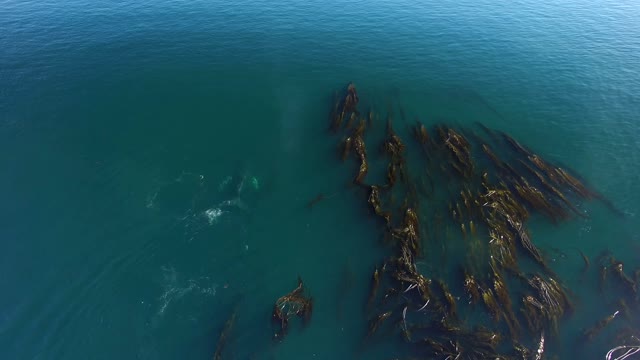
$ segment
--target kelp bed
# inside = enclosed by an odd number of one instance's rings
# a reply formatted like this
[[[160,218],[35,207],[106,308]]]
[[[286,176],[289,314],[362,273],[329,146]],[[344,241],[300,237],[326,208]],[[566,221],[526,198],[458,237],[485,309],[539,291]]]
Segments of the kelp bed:
[[[605,318],[593,318],[576,344],[559,344],[558,334],[565,320],[576,312],[575,296],[549,264],[528,230],[528,223],[535,217],[555,224],[588,215],[580,206],[586,201],[598,201],[617,214],[618,210],[600,194],[583,183],[577,175],[544,159],[507,134],[476,123],[469,128],[440,125],[428,128],[417,120],[411,124],[404,119],[403,126],[411,126],[412,139],[402,139],[395,130],[392,110],[384,120],[371,109],[361,110],[356,86],[351,84],[335,98],[330,114],[330,136],[340,139],[337,160],[353,171],[351,186],[380,224],[380,240],[372,239],[371,246],[383,246],[388,253],[372,271],[368,298],[362,305],[370,318],[364,342],[399,341],[397,359],[554,359],[553,348],[578,346],[604,336],[610,346],[595,358],[626,359],[640,353],[640,332],[634,326],[633,318],[638,307],[638,286],[640,271],[631,272],[608,251],[592,261],[578,249],[584,261],[583,273],[585,280],[597,283],[601,292],[618,299]],[[276,341],[283,341],[291,318],[299,317],[306,323],[310,323],[313,300],[305,294],[304,283],[300,279],[296,288],[276,301],[272,315]],[[377,144],[365,141],[371,126],[384,126],[386,135]],[[384,174],[372,174],[371,159],[385,161]],[[616,322],[615,331],[602,331]],[[324,200],[320,194],[309,206]],[[408,152],[409,142],[418,151]],[[369,178],[385,179],[375,184]]]

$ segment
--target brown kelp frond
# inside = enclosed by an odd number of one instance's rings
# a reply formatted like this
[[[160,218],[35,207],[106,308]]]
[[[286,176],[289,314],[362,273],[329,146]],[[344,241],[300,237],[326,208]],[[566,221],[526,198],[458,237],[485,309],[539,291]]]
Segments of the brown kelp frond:
[[[293,316],[297,316],[303,319],[305,323],[309,322],[313,308],[313,299],[305,294],[305,288],[302,280],[299,277],[298,282],[298,286],[291,292],[281,297],[275,302],[272,317],[278,328],[274,336],[275,339],[280,340],[286,335],[289,321]]]
[[[492,290],[488,288],[481,289],[483,302],[489,314],[493,317],[494,321],[498,321],[501,317],[502,313]]]
[[[387,137],[384,142],[384,148],[388,154],[389,154],[393,157],[402,157],[402,153],[404,152],[405,148],[404,144],[396,133],[393,129],[392,120],[388,118],[387,129]]]
[[[521,155],[525,156],[527,157],[532,155],[532,152],[510,136],[505,133],[501,133],[506,142],[511,146],[513,150]]]
[[[384,330],[394,331],[408,348],[411,356],[440,359],[532,359],[553,358],[548,342],[558,335],[559,325],[573,310],[570,293],[559,281],[529,230],[530,219],[539,214],[547,221],[559,223],[577,216],[586,217],[586,213],[576,201],[603,198],[583,184],[576,175],[547,161],[507,134],[481,126],[485,133],[442,125],[429,129],[418,121],[408,126],[417,142],[406,146],[392,124],[394,109],[403,120],[405,116],[401,103],[389,102],[386,133],[379,146],[387,161],[381,173],[386,179],[376,185],[365,183],[370,167],[378,169],[377,159],[370,158],[365,143],[365,134],[375,118],[372,109],[362,116],[357,109],[359,98],[354,86],[350,85],[336,102],[332,115],[332,129],[347,128],[341,149],[342,159],[354,156],[360,168],[352,180],[361,186],[357,193],[375,218],[384,220],[384,245],[391,249],[381,267],[376,267],[371,275],[366,309],[369,319],[368,338]],[[595,263],[602,266],[600,286],[608,292],[625,291],[616,304],[619,312],[626,316],[637,306],[637,285],[640,280],[640,270],[635,277],[625,273],[623,264],[609,255]],[[289,316],[299,314],[301,306],[295,301],[274,309],[274,318],[285,331]],[[414,148],[425,154],[416,177],[408,176]],[[486,329],[476,326],[474,313],[485,309],[492,321]],[[586,338],[592,338],[616,316],[617,312],[585,331]],[[454,283],[446,283],[448,263],[463,269]],[[583,278],[587,276],[590,260],[580,251],[584,264]],[[384,129],[380,129],[366,138],[376,138]],[[453,295],[464,291],[463,301]],[[497,349],[510,351],[505,357]],[[293,290],[294,298],[304,292]],[[461,250],[462,256],[449,256]],[[608,277],[618,283],[607,284]],[[525,275],[523,268],[534,275]],[[432,285],[431,278],[439,279]]]
[[[351,83],[347,86],[346,93],[343,98],[336,100],[334,107],[331,114],[331,130],[335,132],[335,131],[339,130],[342,125],[344,118],[349,115],[357,112],[356,108],[359,101],[359,98],[355,86]]]
[[[511,168],[497,156],[495,154],[492,150],[489,145],[485,144],[482,144],[482,147],[483,151],[493,164],[502,174],[511,175],[516,175],[515,173],[511,172]]]
[[[480,290],[479,286],[474,276],[469,274],[465,272],[464,286],[465,292],[467,295],[468,302],[471,304],[475,304],[481,299]]]
[[[534,186],[530,185],[525,178],[521,177],[518,181],[513,184],[518,195],[523,199],[534,209],[548,216],[551,220],[555,222],[566,219],[568,218],[568,214],[565,208],[550,203],[542,192]]]
[[[620,261],[618,261],[612,258],[610,267],[612,270],[615,276],[628,292],[635,297],[637,296],[637,286],[634,280],[631,279],[624,271],[624,264]]]
[[[584,331],[583,336],[588,340],[592,340],[608,325],[614,320],[619,313],[620,312],[616,310],[615,312],[598,321],[595,325]]]
[[[214,354],[214,360],[220,360],[223,358],[222,354],[227,342],[231,332],[235,324],[237,314],[237,310],[233,310],[231,314],[225,323],[218,339],[216,347],[216,350]]]
[[[321,193],[308,202],[307,206],[309,209],[313,208],[316,204],[325,199],[325,195]]]
[[[504,314],[505,321],[508,327],[513,338],[517,338],[520,332],[520,326],[518,320],[513,312],[512,305],[508,291],[504,280],[498,271],[494,269],[493,276],[493,284],[494,292],[498,301],[502,307]]]
[[[380,272],[377,266],[374,270],[371,280],[371,287],[368,299],[368,305],[371,305],[376,296],[380,283]]]
[[[537,248],[531,241],[529,236],[527,232],[523,227],[522,223],[509,217],[507,220],[511,228],[517,235],[520,240],[520,243],[522,246],[534,260],[540,264],[546,271],[550,271],[540,252]]]
[[[354,137],[350,136],[343,141],[342,148],[342,161],[346,161],[350,153],[353,146],[353,138]]]
[[[534,333],[542,331],[545,327],[547,323],[551,321],[551,315],[543,303],[535,297],[531,295],[527,295],[522,300],[522,306],[523,304],[522,312],[527,322],[530,332]]]
[[[392,315],[392,311],[388,311],[378,315],[369,322],[369,329],[367,334],[367,338],[368,337],[372,336],[387,319]]]
[[[406,147],[400,138],[393,129],[392,122],[389,117],[387,125],[387,134],[383,144],[383,147],[385,151],[390,157],[387,173],[387,186],[392,187],[395,185],[398,175],[406,186],[411,186],[406,182],[408,181],[406,172],[404,153]]]
[[[457,132],[450,128],[446,129],[442,127],[438,129],[441,140],[446,148],[449,150],[453,160],[450,164],[463,178],[471,178],[474,168],[471,155],[471,147],[466,138]]]
[[[414,128],[414,135],[420,144],[425,145],[427,145],[430,141],[430,137],[426,128],[426,127],[419,121],[418,120]]]
[[[391,221],[391,213],[382,209],[380,198],[380,188],[375,185],[371,185],[370,189],[368,201],[374,211],[375,214],[385,220],[385,224],[389,225]]]
[[[363,181],[368,172],[368,167],[366,146],[362,134],[364,130],[364,125],[360,125],[353,136],[353,144],[357,157],[360,161],[360,165],[357,176],[353,181],[357,184],[362,184]],[[363,124],[363,121],[360,122]]]
[[[567,207],[577,215],[581,217],[585,218],[587,217],[583,212],[576,208],[574,204],[569,201],[565,195],[544,176],[541,173],[526,162],[519,158],[519,161],[530,173],[534,175],[535,179],[540,183],[547,192],[548,195],[557,199],[558,199]]]
[[[441,280],[437,282],[443,295],[446,305],[447,315],[452,318],[457,318],[457,309],[456,302],[454,296],[450,292],[447,285]]]
[[[572,311],[573,305],[561,285],[552,278],[545,280],[540,275],[535,275],[529,280],[529,284],[536,292],[536,299],[543,307],[542,315],[555,333],[557,332],[557,321],[566,313]]]

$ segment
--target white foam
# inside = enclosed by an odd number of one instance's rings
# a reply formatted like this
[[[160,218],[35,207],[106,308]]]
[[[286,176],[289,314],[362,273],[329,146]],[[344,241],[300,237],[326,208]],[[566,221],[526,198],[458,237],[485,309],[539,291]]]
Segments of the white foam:
[[[190,283],[189,286],[183,288],[177,287],[169,287],[163,294],[160,298],[161,304],[160,311],[159,309],[159,314],[163,314],[169,304],[174,300],[178,299],[182,297],[187,293],[194,289],[194,283]]]
[[[208,296],[215,296],[218,284],[210,284],[210,280],[208,277],[204,277],[197,279],[189,279],[185,281],[180,281],[176,270],[172,267],[162,267],[164,278],[164,293],[159,297],[160,307],[157,315],[163,315],[168,306],[173,302],[180,299],[189,293],[200,294]]]
[[[215,223],[220,216],[225,212],[218,208],[213,208],[206,210],[204,213],[207,218],[210,225]]]
[[[218,190],[221,192],[225,189],[232,180],[232,177],[230,176],[226,176],[220,184],[219,183]]]
[[[150,209],[154,207],[155,203],[155,199],[157,198],[158,194],[157,190],[152,196],[148,197],[146,207]]]
[[[217,291],[217,284],[212,284],[214,285],[208,287],[204,287],[198,284],[197,280],[189,280],[187,286],[180,287],[180,286],[171,287],[167,287],[165,291],[159,299],[161,304],[157,315],[163,315],[165,311],[170,304],[172,302],[180,299],[189,293],[200,294],[208,296],[215,296]]]
[[[239,198],[234,198],[236,199],[226,200],[221,202],[219,206],[235,207],[242,210],[246,211],[248,210],[248,206]]]
[[[175,182],[182,182],[186,180],[189,180],[189,178],[194,179],[196,179],[200,186],[204,184],[204,179],[205,179],[204,175],[190,172],[185,172],[183,171],[179,177],[175,179]]]
[[[237,192],[239,195],[242,191],[243,190],[246,177],[247,176],[243,176],[242,179],[237,188]]]

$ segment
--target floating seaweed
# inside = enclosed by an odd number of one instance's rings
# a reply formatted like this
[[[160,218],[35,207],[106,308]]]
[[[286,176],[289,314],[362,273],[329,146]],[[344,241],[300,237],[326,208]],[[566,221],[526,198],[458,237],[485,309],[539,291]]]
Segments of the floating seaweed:
[[[532,152],[523,146],[517,141],[510,136],[505,133],[501,132],[501,134],[506,141],[513,149],[513,150],[522,155],[528,157],[533,155]]]
[[[570,301],[567,295],[559,284],[552,278],[545,280],[540,275],[534,275],[528,282],[531,287],[536,291],[537,299],[544,306],[544,314],[548,323],[556,334],[558,321],[565,313],[572,311],[573,305]]]
[[[530,254],[533,259],[541,265],[546,272],[553,273],[547,265],[542,256],[537,248],[531,241],[528,234],[523,228],[522,223],[515,221],[509,217],[507,221],[511,227],[517,234],[521,244],[524,249]]]
[[[467,139],[457,132],[450,128],[439,127],[438,130],[441,140],[449,151],[453,161],[449,165],[453,167],[459,175],[465,178],[471,178],[473,171],[473,163],[471,159],[470,144]]]
[[[396,182],[397,176],[397,168],[396,164],[390,162],[387,168],[387,187],[390,188],[394,186]]]
[[[369,329],[367,335],[367,337],[371,337],[378,329],[381,325],[386,320],[392,315],[392,311],[387,311],[387,312],[380,314],[373,319],[369,322]]]
[[[237,312],[234,310],[226,321],[221,332],[217,342],[216,349],[214,356],[214,360],[220,360],[223,358],[222,354],[227,342],[230,333],[234,326],[236,319]]]
[[[457,318],[457,308],[455,299],[453,296],[450,292],[446,284],[442,281],[438,281],[438,284],[443,295],[446,303],[447,315],[452,318]]]
[[[529,204],[533,208],[541,212],[549,217],[554,222],[568,218],[568,213],[563,207],[555,205],[548,201],[544,194],[537,188],[529,184],[525,178],[521,177],[518,181],[513,184],[517,194]]]
[[[523,360],[528,360],[532,358],[532,351],[528,348],[521,344],[516,341],[515,340],[513,344],[514,352]]]
[[[578,249],[577,249],[583,260],[585,264],[585,271],[590,267],[590,263],[589,259],[582,250]]]
[[[368,302],[369,306],[372,303],[376,296],[380,283],[380,273],[378,268],[376,267],[373,273],[371,283],[371,289],[369,295]]]
[[[335,132],[340,128],[342,124],[342,120],[341,108],[342,100],[338,98],[337,92],[334,95],[334,102],[333,100],[334,105],[331,111],[329,117],[330,123],[330,131]]]
[[[356,107],[359,101],[356,88],[353,84],[349,84],[347,88],[346,94],[343,98],[336,101],[331,115],[332,122],[331,126],[331,130],[335,132],[340,128],[346,115],[350,113],[356,113]]]
[[[616,360],[635,359],[634,355],[635,355],[640,353],[640,335],[637,330],[626,328],[620,331],[616,337],[615,342],[620,345],[613,348],[607,352],[606,356],[606,360]]]
[[[469,304],[474,304],[478,302],[481,297],[478,284],[473,276],[465,272],[464,287],[466,294],[467,292],[468,300]]]
[[[342,158],[343,161],[345,161],[349,155],[351,150],[353,146],[353,137],[350,136],[345,139],[343,143]]]
[[[403,154],[406,147],[399,137],[393,129],[392,123],[391,119],[388,119],[387,128],[387,135],[384,141],[383,146],[384,150],[391,158],[387,172],[387,187],[392,187],[395,185],[398,174],[402,181],[406,183],[407,179],[405,167],[404,155]]]
[[[324,194],[320,193],[308,203],[308,208],[313,208],[316,204],[325,199],[325,198]]]
[[[358,154],[360,161],[360,165],[357,176],[353,181],[357,184],[362,184],[362,183],[368,172],[368,164],[366,156],[366,150],[364,142],[360,136],[355,138],[355,143],[356,153]]]
[[[416,138],[419,142],[420,144],[425,145],[430,141],[430,138],[428,132],[426,128],[422,123],[418,121],[414,129],[414,134]]]
[[[352,128],[353,125],[357,117],[357,114],[354,112],[352,112],[346,125],[346,128]]]
[[[629,293],[633,295],[634,297],[637,296],[637,287],[635,282],[629,276],[625,274],[624,269],[624,265],[622,262],[611,259],[611,268],[616,277]]]
[[[583,334],[584,337],[589,340],[593,340],[619,313],[619,311],[615,311],[614,313],[600,320],[593,326],[585,331]]]
[[[520,331],[520,326],[512,309],[512,304],[507,290],[506,285],[500,274],[494,268],[493,275],[493,286],[496,297],[502,307],[504,311],[504,318],[512,336],[517,337]]]
[[[470,219],[469,226],[471,233],[473,236],[477,235],[477,231],[474,223],[472,219],[471,221]]]
[[[492,290],[487,288],[487,289],[481,289],[483,302],[489,314],[493,317],[494,321],[499,321],[501,314],[499,306],[495,298]]]
[[[535,360],[540,360],[543,358],[544,350],[545,339],[544,335],[544,331],[543,331],[540,336],[540,339],[538,343],[538,347],[535,354]]]
[[[585,214],[578,209],[567,199],[565,195],[546,179],[540,172],[533,168],[527,163],[520,158],[519,161],[530,173],[534,175],[536,179],[540,182],[547,192],[549,194],[560,200],[562,203],[570,209],[577,215],[584,218],[587,217]]]
[[[385,245],[393,247],[382,268],[374,269],[367,305],[384,312],[370,315],[368,336],[373,335],[393,314],[398,314],[393,327],[420,357],[459,359],[511,358],[515,355],[527,360],[547,358],[547,334],[556,335],[561,320],[573,311],[573,305],[568,290],[562,286],[529,232],[527,224],[533,214],[541,214],[555,224],[575,216],[587,217],[572,200],[603,199],[600,195],[587,187],[573,174],[547,161],[507,134],[481,126],[489,141],[471,130],[440,125],[431,130],[418,121],[410,127],[418,146],[427,156],[418,178],[408,176],[407,162],[411,149],[404,144],[392,126],[393,106],[389,106],[386,134],[381,145],[389,161],[386,167],[386,183],[377,185],[364,185],[369,168],[364,132],[374,117],[372,110],[361,118],[356,108],[359,101],[355,88],[350,84],[345,95],[337,101],[332,112],[333,121],[339,129],[346,119],[348,136],[343,142],[342,155],[344,160],[354,152],[360,167],[353,181],[368,189],[367,200],[373,215],[384,220]],[[453,261],[465,269],[462,284],[466,300],[458,304],[445,281],[439,280],[433,297],[430,276],[442,276],[441,264],[445,261]],[[606,273],[610,271],[624,289],[637,298],[636,281],[624,273],[622,265],[610,256],[601,262],[601,288],[605,287]],[[473,327],[457,318],[459,305],[462,313],[470,309],[477,311],[479,307],[468,307],[480,302],[495,323],[506,325],[507,329]],[[525,275],[520,268],[520,254],[533,260],[533,275]],[[521,300],[513,301],[509,289],[513,281],[520,282]],[[420,261],[429,264],[418,269],[417,258],[443,256],[440,264]],[[503,340],[500,332],[513,347],[507,357],[496,350]],[[382,273],[388,286],[383,296],[377,296]],[[460,247],[467,253],[458,259],[446,255]],[[440,184],[449,198],[442,198],[433,191]],[[578,249],[587,270],[591,264],[586,255]],[[412,323],[414,313],[419,313],[422,322]],[[429,197],[428,207],[420,202],[421,197]],[[627,307],[622,302],[618,305],[623,313]],[[423,210],[432,207],[433,217]],[[520,307],[520,314],[516,316],[514,306]],[[518,342],[526,339],[528,348]],[[400,117],[405,117],[400,105]],[[427,177],[431,186],[424,183]]]
[[[452,327],[442,322],[433,322],[430,327],[433,331],[434,336],[424,338],[421,342],[425,347],[427,351],[425,354],[430,358],[445,359],[485,359],[504,358],[496,350],[502,339],[499,334],[482,327],[476,327],[470,330],[457,327]]]
[[[370,186],[370,191],[368,201],[374,211],[374,213],[384,219],[386,224],[389,224],[391,221],[391,213],[383,210],[381,205],[380,198],[380,190],[377,185]]]
[[[575,177],[563,168],[553,166],[549,164],[537,155],[533,154],[528,155],[528,159],[545,174],[556,184],[559,186],[564,186],[568,188],[583,199],[597,199],[603,202],[610,210],[618,215],[624,215],[607,199],[601,195],[591,190]]]
[[[289,321],[293,316],[297,316],[303,319],[304,323],[307,324],[310,320],[313,308],[313,299],[305,294],[305,288],[302,280],[298,277],[298,285],[294,290],[278,299],[275,303],[272,318],[278,327],[277,331],[274,335],[274,339],[278,340],[282,340],[287,333]]]
[[[405,145],[398,136],[393,129],[392,123],[391,119],[388,119],[387,128],[387,137],[384,142],[384,150],[394,158],[398,158],[400,160],[405,149]]]
[[[355,86],[352,83],[348,85],[347,90],[347,94],[345,98],[344,105],[344,111],[351,112],[355,111],[359,100]]]
[[[629,320],[631,319],[631,311],[625,299],[623,298],[619,298],[617,304],[619,306],[617,306],[624,317]]]
[[[492,162],[494,166],[504,174],[513,175],[517,175],[515,174],[511,174],[508,167],[507,166],[503,161],[498,158],[487,144],[482,144],[482,147],[483,151]]]
[[[546,320],[550,318],[545,305],[532,295],[527,295],[522,299],[523,307],[522,311],[525,318],[527,322],[529,329],[532,333],[542,331],[545,325]]]
[[[621,345],[623,346],[618,346],[610,350],[606,355],[605,360],[617,360],[634,359],[631,357],[637,354],[640,353],[640,345]]]
[[[599,275],[598,288],[601,293],[603,292],[606,285],[607,279],[608,268],[605,264],[600,266]]]

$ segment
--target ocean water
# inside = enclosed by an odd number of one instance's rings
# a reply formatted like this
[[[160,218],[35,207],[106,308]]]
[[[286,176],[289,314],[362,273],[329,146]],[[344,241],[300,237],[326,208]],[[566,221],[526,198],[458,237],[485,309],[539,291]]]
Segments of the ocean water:
[[[471,127],[476,122],[508,133],[550,161],[566,166],[612,202],[624,215],[619,217],[597,201],[579,204],[590,215],[555,225],[535,218],[530,226],[532,237],[575,297],[576,311],[561,323],[562,333],[551,346],[561,357],[603,359],[613,334],[605,333],[596,344],[576,343],[576,334],[614,310],[615,295],[596,292],[596,265],[584,277],[577,247],[594,260],[601,251],[609,250],[631,270],[640,266],[640,239],[636,230],[640,209],[640,3],[632,1],[396,1],[220,1],[0,0],[0,183],[0,359],[212,359],[221,329],[234,308],[238,318],[224,350],[224,359],[387,359],[401,346],[390,334],[365,342],[368,315],[364,308],[372,270],[391,251],[380,242],[381,226],[369,213],[362,193],[349,184],[355,167],[340,162],[336,153],[340,137],[327,132],[332,94],[350,82],[357,84],[362,104],[373,107],[381,119],[372,126],[381,130],[389,107],[396,107],[396,129],[408,141],[408,126],[417,118],[427,124],[448,123]],[[314,314],[308,328],[295,325],[282,343],[272,342],[271,312],[275,299],[294,288],[300,275],[314,297]],[[637,311],[617,327],[640,325]],[[321,192],[326,198],[310,209],[306,205]]]

